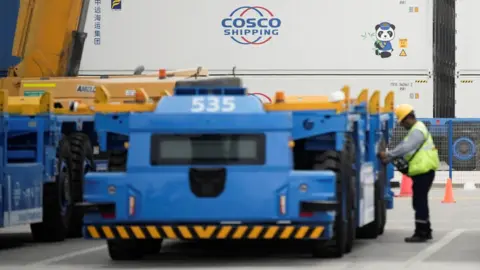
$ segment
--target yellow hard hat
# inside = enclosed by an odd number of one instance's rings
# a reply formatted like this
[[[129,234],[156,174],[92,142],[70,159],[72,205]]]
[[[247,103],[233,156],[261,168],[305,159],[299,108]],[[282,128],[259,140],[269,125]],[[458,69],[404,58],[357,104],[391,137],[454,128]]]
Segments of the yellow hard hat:
[[[414,109],[413,106],[412,106],[408,104],[402,104],[395,108],[395,114],[397,118],[398,123],[399,123],[408,115],[413,112]]]

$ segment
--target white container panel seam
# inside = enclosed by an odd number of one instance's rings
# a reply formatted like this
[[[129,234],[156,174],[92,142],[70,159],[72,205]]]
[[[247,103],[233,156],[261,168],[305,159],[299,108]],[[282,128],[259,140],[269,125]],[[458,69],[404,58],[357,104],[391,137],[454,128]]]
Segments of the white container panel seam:
[[[457,75],[480,75],[480,51],[478,48],[478,44],[480,44],[480,37],[476,28],[480,23],[480,16],[478,16],[478,12],[480,9],[480,1],[476,0],[456,0],[456,33],[455,37],[456,49],[455,53],[456,61],[456,69]]]
[[[311,95],[315,96],[322,95],[328,96],[332,93],[347,85],[351,88],[352,98],[356,98],[362,89],[369,89],[371,95],[375,90],[381,90],[381,104],[389,91],[395,91],[395,104],[407,103],[414,106],[417,117],[428,118],[433,118],[433,80],[427,76],[333,76],[240,76],[249,92],[257,92],[267,95],[273,99],[276,91],[283,91],[288,95]]]

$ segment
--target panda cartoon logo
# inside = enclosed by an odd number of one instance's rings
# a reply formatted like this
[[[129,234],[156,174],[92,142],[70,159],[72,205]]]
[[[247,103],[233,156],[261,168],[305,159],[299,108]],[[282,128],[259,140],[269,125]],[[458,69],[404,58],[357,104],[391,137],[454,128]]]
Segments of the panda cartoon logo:
[[[376,40],[374,44],[375,48],[375,54],[380,56],[382,58],[388,58],[392,55],[393,49],[392,45],[392,41],[395,37],[395,25],[388,22],[383,22],[375,26],[376,36]]]

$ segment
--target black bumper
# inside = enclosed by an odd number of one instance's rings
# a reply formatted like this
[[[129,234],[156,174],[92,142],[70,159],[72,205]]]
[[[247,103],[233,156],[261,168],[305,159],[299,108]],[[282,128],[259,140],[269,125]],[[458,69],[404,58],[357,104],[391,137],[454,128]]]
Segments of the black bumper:
[[[75,207],[80,209],[85,213],[115,213],[116,208],[114,203],[96,203],[83,202],[75,204]]]
[[[334,211],[338,209],[338,203],[335,201],[304,201],[300,203],[300,211],[303,212],[319,212]]]

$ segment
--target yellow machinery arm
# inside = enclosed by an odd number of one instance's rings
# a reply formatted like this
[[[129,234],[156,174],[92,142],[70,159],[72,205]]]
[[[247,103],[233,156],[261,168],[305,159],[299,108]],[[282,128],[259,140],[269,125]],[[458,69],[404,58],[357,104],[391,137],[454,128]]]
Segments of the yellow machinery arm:
[[[12,54],[22,59],[20,63],[10,71],[10,75],[21,78],[30,77],[46,77],[69,76],[77,76],[83,49],[84,42],[86,38],[84,31],[85,18],[88,10],[89,0],[21,0]]]

